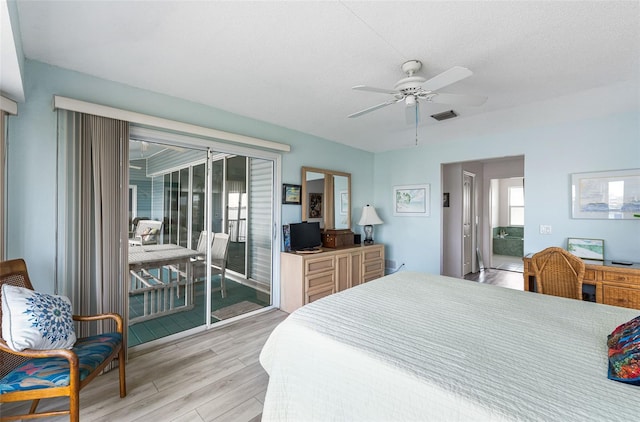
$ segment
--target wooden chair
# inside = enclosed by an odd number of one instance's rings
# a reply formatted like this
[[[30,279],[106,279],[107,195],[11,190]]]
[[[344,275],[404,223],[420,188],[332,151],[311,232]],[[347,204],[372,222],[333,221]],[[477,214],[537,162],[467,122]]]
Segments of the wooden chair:
[[[585,264],[581,259],[559,247],[550,247],[533,255],[531,261],[536,280],[537,292],[539,293],[569,298],[582,300],[582,286],[585,270]]]
[[[105,367],[117,358],[119,363],[120,398],[126,396],[125,366],[123,338],[123,320],[118,314],[110,313],[93,316],[73,316],[74,321],[94,321],[108,319],[115,320],[117,332],[77,339],[73,349],[62,349],[42,350],[26,349],[20,352],[10,349],[4,339],[0,338],[0,403],[33,400],[29,414],[7,416],[3,410],[0,421],[4,421],[63,415],[68,414],[71,422],[79,422],[79,394],[81,389],[102,372]],[[25,262],[21,259],[0,262],[0,288],[5,284],[32,289]],[[60,410],[35,413],[40,399],[69,396],[69,410]],[[55,385],[49,378],[55,371],[56,377]],[[0,308],[0,335],[2,321]]]

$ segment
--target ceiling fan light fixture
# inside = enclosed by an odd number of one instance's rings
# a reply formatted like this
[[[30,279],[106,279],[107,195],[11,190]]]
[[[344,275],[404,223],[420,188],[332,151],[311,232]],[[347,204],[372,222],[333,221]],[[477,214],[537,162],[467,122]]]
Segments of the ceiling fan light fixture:
[[[405,102],[406,106],[411,107],[415,106],[416,104],[416,100],[415,96],[411,95],[408,95],[405,100]]]

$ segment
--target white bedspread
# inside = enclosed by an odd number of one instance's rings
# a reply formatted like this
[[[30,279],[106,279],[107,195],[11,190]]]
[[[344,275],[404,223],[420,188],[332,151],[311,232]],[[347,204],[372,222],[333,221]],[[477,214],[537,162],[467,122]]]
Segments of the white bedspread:
[[[293,313],[274,330],[262,350],[260,361],[270,376],[263,414],[264,421],[497,421],[510,420],[533,421],[637,421],[640,409],[640,388],[608,380],[606,337],[616,326],[638,315],[640,311],[513,290],[435,275],[403,272],[372,281],[305,306]]]

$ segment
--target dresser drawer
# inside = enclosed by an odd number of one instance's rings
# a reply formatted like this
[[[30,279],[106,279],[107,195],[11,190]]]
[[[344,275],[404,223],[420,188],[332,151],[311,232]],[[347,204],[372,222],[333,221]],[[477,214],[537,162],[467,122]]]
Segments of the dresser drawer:
[[[382,247],[364,246],[363,257],[363,262],[366,263],[370,261],[384,261],[384,250]]]
[[[611,305],[629,308],[640,309],[640,290],[622,287],[603,285],[603,303]]]
[[[310,275],[305,277],[305,292],[309,292],[315,289],[321,288],[325,286],[334,285],[335,283],[335,272],[331,271],[323,273]]]
[[[384,261],[382,260],[378,260],[374,261],[364,261],[363,264],[363,273],[365,276],[370,273],[375,273],[384,272]]]
[[[627,273],[619,272],[603,272],[603,281],[607,281],[616,282],[636,284],[640,285],[640,275],[631,274]]]
[[[335,267],[334,256],[324,256],[305,260],[305,275],[309,275],[329,271],[333,271]]]
[[[308,292],[305,296],[305,304],[310,303],[327,296],[331,295],[335,293],[335,286],[327,286],[325,287]]]
[[[376,271],[364,274],[363,278],[363,282],[368,282],[370,281],[381,277],[384,276],[384,271],[382,270],[378,271]]]

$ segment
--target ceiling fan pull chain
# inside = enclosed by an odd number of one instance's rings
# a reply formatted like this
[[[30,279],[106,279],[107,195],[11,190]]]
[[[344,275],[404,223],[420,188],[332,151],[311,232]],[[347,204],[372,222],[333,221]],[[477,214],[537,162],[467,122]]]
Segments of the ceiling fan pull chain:
[[[415,110],[415,123],[416,121],[415,128],[415,146],[418,146],[418,106],[416,103]]]

